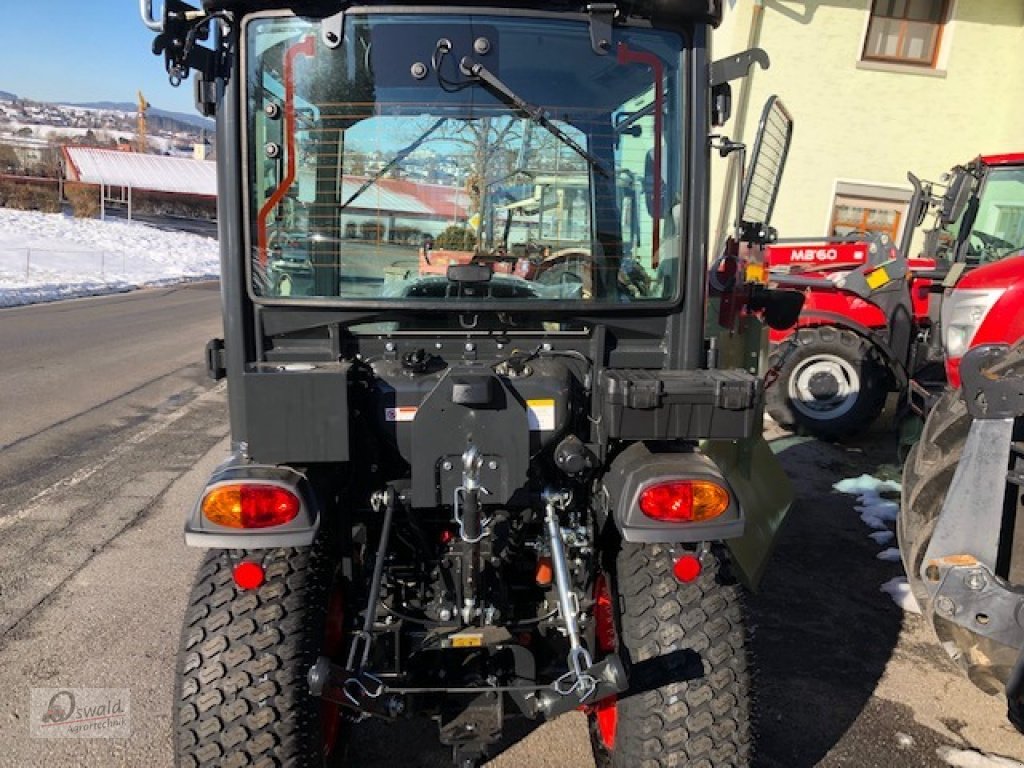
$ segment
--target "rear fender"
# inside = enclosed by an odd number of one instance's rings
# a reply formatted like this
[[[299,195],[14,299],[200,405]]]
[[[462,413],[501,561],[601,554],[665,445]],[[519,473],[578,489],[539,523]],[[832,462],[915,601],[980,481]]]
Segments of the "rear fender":
[[[303,473],[289,467],[249,463],[238,455],[234,455],[214,471],[190,513],[185,526],[185,545],[196,547],[232,549],[236,548],[253,549],[308,546],[312,543],[320,523],[320,510],[310,482]],[[270,528],[254,529],[233,528],[213,523],[204,517],[201,510],[202,501],[208,493],[225,485],[247,482],[276,486],[293,492],[300,499],[300,508],[297,516],[288,523]]]
[[[775,543],[783,521],[794,499],[793,487],[773,450],[761,435],[750,439],[734,441],[705,441],[701,446],[705,455],[714,462],[720,472],[728,478],[745,520],[743,535],[726,542],[744,583],[749,589],[756,589]]]

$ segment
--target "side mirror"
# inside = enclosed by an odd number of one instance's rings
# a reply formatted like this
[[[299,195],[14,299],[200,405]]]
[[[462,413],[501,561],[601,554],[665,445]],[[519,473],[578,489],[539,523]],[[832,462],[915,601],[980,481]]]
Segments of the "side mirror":
[[[773,96],[768,99],[763,110],[753,151],[751,155],[739,200],[739,228],[742,234],[746,232],[768,232],[771,217],[778,194],[793,132],[793,118],[777,96]]]
[[[958,167],[954,172],[954,176],[950,182],[942,199],[939,214],[940,223],[944,226],[948,225],[958,220],[966,208],[973,190],[974,177],[966,168]]]

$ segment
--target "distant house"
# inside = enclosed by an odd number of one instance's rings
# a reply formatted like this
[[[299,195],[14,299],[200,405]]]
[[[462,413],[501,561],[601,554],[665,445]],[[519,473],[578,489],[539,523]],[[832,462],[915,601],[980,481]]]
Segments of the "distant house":
[[[779,94],[796,120],[793,142],[774,219],[781,236],[826,236],[856,229],[883,230],[897,237],[904,227],[910,190],[906,172],[934,181],[953,165],[983,154],[1024,151],[1024,3],[1014,0],[816,0],[807,3],[784,0],[726,0],[726,16],[715,40],[715,58],[756,46],[767,50],[772,62],[768,71],[755,71],[748,83],[734,82],[734,115],[724,132],[747,142],[754,138],[762,104],[770,93]],[[717,203],[712,209],[713,236],[728,228],[731,188],[719,171],[716,183]]]
[[[374,232],[374,239],[397,241],[404,239],[419,241],[422,235],[438,236],[452,222],[465,220],[468,215],[469,195],[458,187],[407,180],[381,178],[375,181],[351,201],[343,216],[342,235],[349,238],[363,237],[367,227],[377,227],[381,222],[377,212],[386,210],[389,214],[382,232]],[[347,200],[357,193],[368,181],[367,177],[345,175],[342,181],[341,200]]]

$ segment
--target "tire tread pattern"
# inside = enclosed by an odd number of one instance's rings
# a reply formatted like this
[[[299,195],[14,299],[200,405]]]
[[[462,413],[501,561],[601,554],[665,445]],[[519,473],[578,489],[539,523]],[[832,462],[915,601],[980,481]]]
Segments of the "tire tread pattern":
[[[232,560],[245,553],[211,549],[198,572],[186,612],[182,634],[175,691],[175,741],[176,765],[182,768],[203,766],[323,768],[320,740],[319,703],[307,691],[306,674],[320,649],[333,566],[318,542],[311,547],[258,553],[265,558],[266,580],[258,589],[244,592],[232,583]]]
[[[828,439],[836,439],[852,435],[868,427],[883,410],[887,394],[892,385],[892,377],[878,349],[864,337],[852,331],[831,326],[819,326],[799,329],[772,351],[769,357],[769,368],[780,367],[778,380],[766,391],[766,408],[769,414],[779,425],[790,429],[801,427],[816,436]],[[834,419],[812,419],[797,411],[788,398],[788,379],[795,372],[797,364],[816,353],[837,355],[859,367],[860,383],[862,396],[849,411]]]
[[[920,571],[924,556],[956,467],[961,457],[971,419],[958,391],[951,390],[943,394],[929,412],[920,439],[911,449],[904,466],[900,509],[897,518],[896,532],[902,560],[912,591],[924,610],[927,606],[927,591],[921,582]]]
[[[631,691],[619,697],[617,733],[614,750],[609,753],[596,741],[594,747],[598,766],[620,768],[663,768],[686,765],[695,768],[740,768],[750,764],[752,749],[750,686],[741,587],[723,578],[722,552],[713,552],[704,558],[704,570],[695,582],[680,585],[672,573],[673,558],[667,545],[623,543],[615,565],[620,632],[620,648],[631,669]],[[659,685],[662,679],[677,680]]]

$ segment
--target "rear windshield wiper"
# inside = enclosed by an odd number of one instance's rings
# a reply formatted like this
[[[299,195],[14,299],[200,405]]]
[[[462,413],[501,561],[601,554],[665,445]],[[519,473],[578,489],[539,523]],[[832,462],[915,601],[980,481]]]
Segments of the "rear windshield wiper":
[[[395,165],[406,158],[420,146],[447,121],[448,117],[442,117],[434,123],[412,143],[397,152],[393,158],[370,177],[346,200],[340,205],[339,210],[343,210],[359,197]]]
[[[515,109],[533,122],[544,128],[589,163],[594,170],[607,177],[611,176],[598,159],[575,141],[558,126],[550,120],[542,108],[531,104],[522,98],[483,65],[466,56],[460,62],[461,70],[476,78],[479,83],[509,106]]]

